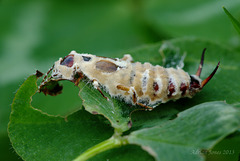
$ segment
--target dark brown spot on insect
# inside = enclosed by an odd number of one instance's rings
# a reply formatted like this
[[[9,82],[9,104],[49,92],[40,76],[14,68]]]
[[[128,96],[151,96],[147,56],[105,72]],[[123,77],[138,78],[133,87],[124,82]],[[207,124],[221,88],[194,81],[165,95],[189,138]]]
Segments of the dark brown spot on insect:
[[[91,59],[91,57],[86,56],[82,56],[84,61],[90,61]]]
[[[111,73],[111,72],[115,72],[117,70],[118,66],[112,62],[107,60],[101,60],[97,62],[96,65],[96,69],[101,70],[104,72]]]
[[[181,83],[180,87],[180,91],[182,91],[181,96],[182,94],[182,96],[186,94],[187,87],[185,83]]]
[[[168,97],[171,97],[174,92],[175,92],[175,88],[174,84],[170,81],[169,83],[168,90],[169,92]]]
[[[159,89],[159,86],[157,82],[154,82],[153,84],[153,88],[156,93]]]
[[[73,65],[74,59],[74,55],[69,55],[65,57],[64,58],[60,64],[60,65],[64,65],[68,67],[72,67]]]

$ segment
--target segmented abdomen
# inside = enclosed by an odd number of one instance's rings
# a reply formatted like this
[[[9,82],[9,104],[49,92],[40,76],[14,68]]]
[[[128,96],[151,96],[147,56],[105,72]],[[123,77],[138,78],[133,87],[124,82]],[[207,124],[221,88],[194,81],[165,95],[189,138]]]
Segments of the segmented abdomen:
[[[166,102],[171,99],[178,99],[181,97],[188,96],[188,90],[190,82],[190,76],[185,72],[181,69],[168,68],[164,68],[160,66],[153,66],[149,63],[146,63],[142,64],[138,62],[134,63],[132,63],[132,66],[129,78],[129,85],[130,87],[134,87],[136,93],[137,101],[137,102],[142,103],[146,105],[153,105]]]

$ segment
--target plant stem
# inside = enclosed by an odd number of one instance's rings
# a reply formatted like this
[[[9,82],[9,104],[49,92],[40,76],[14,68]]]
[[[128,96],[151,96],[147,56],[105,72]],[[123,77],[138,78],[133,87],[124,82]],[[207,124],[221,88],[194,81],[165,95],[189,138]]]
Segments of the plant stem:
[[[79,156],[75,159],[72,161],[84,161],[100,153],[113,148],[120,147],[122,145],[128,144],[128,142],[126,138],[121,136],[113,136],[107,140],[104,141],[90,148],[84,152]]]

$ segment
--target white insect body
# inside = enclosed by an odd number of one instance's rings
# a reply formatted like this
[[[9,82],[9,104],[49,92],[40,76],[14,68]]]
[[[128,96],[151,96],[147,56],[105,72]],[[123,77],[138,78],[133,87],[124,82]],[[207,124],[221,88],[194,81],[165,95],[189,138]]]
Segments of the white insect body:
[[[113,97],[120,97],[127,103],[134,105],[139,105],[149,109],[154,107],[161,103],[164,103],[170,100],[175,100],[184,97],[192,97],[195,93],[200,91],[205,84],[210,80],[215,73],[219,65],[219,63],[215,69],[209,77],[203,81],[199,78],[203,64],[204,50],[202,55],[202,59],[197,74],[191,76],[186,72],[181,69],[168,68],[164,68],[158,65],[154,66],[149,63],[132,62],[132,58],[130,55],[126,55],[121,59],[116,58],[116,59],[101,57],[89,54],[79,54],[73,51],[63,59],[61,58],[55,62],[54,67],[48,73],[52,70],[50,80],[68,80],[73,81],[76,85],[84,77],[85,77],[92,81],[94,87],[104,96],[99,87],[100,85]],[[48,80],[43,82],[40,88],[45,85]]]

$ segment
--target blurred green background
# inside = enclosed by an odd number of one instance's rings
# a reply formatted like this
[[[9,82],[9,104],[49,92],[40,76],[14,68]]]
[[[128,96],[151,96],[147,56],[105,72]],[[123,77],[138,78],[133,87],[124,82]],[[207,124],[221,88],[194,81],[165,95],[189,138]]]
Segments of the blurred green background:
[[[59,57],[63,57],[68,54],[71,50],[75,50],[80,53],[84,52],[99,55],[113,57],[117,53],[122,53],[123,55],[125,50],[139,46],[173,38],[184,37],[188,36],[192,37],[196,37],[212,41],[237,51],[240,51],[240,41],[239,36],[233,27],[230,21],[223,11],[222,6],[224,6],[240,21],[240,0],[198,0],[194,1],[188,0],[184,0],[180,1],[176,0],[124,0],[118,1],[104,0],[100,1],[96,0],[70,0],[66,1],[48,0],[37,1],[27,0],[0,0],[0,91],[0,160],[22,160],[14,152],[9,141],[7,134],[7,124],[9,120],[10,106],[16,91],[23,82],[26,77],[35,72],[36,68],[44,73]],[[80,105],[74,105],[78,109]]]

